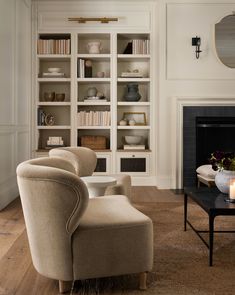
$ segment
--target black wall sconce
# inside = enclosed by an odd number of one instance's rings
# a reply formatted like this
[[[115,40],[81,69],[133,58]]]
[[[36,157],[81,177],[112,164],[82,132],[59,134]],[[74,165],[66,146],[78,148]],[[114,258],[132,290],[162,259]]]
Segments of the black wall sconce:
[[[196,54],[196,58],[199,59],[200,55],[200,54],[202,51],[200,49],[201,42],[201,38],[197,36],[195,37],[193,37],[192,40],[192,46],[196,46],[195,52]]]

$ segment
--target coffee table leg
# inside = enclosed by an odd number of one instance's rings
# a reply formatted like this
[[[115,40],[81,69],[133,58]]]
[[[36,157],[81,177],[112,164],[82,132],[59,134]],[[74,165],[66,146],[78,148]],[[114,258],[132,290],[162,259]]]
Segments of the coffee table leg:
[[[186,231],[187,219],[187,194],[184,194],[184,231]]]
[[[213,247],[214,231],[214,216],[210,214],[209,217],[209,266],[212,266],[213,262]]]

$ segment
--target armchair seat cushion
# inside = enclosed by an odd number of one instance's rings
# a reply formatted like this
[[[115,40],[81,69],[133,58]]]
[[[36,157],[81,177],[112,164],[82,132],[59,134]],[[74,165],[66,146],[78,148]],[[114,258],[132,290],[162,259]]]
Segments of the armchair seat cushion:
[[[79,226],[73,235],[73,242],[72,247],[74,263],[74,275],[75,279],[81,279],[103,277],[132,273],[142,272],[151,270],[153,258],[153,248],[152,221],[146,216],[134,208],[129,202],[128,198],[124,196],[119,195],[117,196],[107,196],[90,199],[89,204],[86,211],[82,217]],[[89,267],[92,263],[93,267]]]
[[[114,185],[107,187],[106,192],[105,190],[105,195],[124,195],[131,199],[131,179],[130,175],[124,174],[112,174],[108,176],[110,176],[116,179],[117,181],[118,182]]]

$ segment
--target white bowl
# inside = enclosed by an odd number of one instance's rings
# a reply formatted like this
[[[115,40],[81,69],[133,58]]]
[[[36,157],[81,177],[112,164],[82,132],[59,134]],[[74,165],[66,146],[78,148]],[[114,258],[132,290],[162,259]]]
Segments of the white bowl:
[[[61,68],[48,68],[48,72],[53,73],[59,73],[61,70]]]
[[[131,145],[138,144],[141,142],[142,138],[142,136],[125,136],[125,139],[126,143]]]

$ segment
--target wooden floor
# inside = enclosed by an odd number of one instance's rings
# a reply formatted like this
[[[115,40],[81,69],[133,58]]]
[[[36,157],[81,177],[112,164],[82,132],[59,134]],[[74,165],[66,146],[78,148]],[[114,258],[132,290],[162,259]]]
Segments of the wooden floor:
[[[38,274],[33,267],[29,250],[23,215],[21,206],[20,199],[18,198],[6,208],[0,212],[0,295],[12,295],[16,294],[23,295],[51,295],[58,294],[58,282],[44,277]],[[174,195],[170,190],[158,190],[154,187],[133,187],[133,202],[163,202],[181,201],[182,197],[179,195]]]

